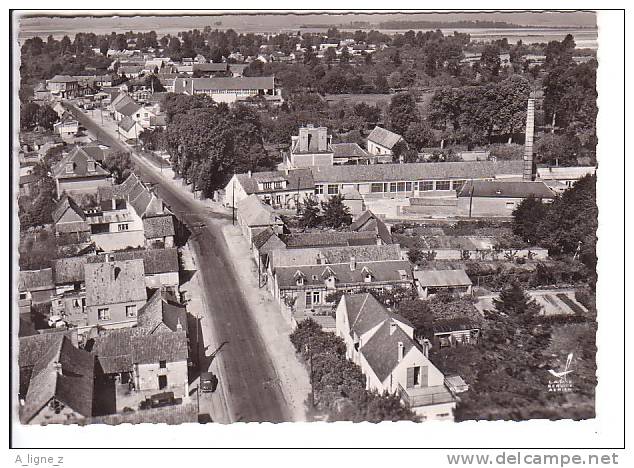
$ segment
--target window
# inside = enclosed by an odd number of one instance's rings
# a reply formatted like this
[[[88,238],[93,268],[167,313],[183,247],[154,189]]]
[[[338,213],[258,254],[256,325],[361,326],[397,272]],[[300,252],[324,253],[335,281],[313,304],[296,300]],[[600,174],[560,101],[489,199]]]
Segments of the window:
[[[19,296],[20,300],[24,300],[27,299],[27,293],[25,292],[23,292],[19,294]]]
[[[275,190],[276,189],[281,189],[282,187],[282,182],[280,181],[278,181],[274,183]]]
[[[281,205],[282,203],[282,197],[281,195],[277,195],[276,198],[276,203],[277,205]]]
[[[450,190],[450,181],[446,180],[442,180],[440,181],[436,181],[436,190]]]
[[[310,292],[306,292],[305,295],[305,299],[306,307],[312,307],[312,293]]]
[[[452,182],[452,186],[453,190],[458,191],[462,188],[465,183],[465,180],[455,180]]]
[[[126,307],[126,316],[127,318],[131,318],[136,317],[136,305],[129,305],[127,306]]]
[[[110,320],[110,312],[108,308],[102,308],[98,309],[98,319],[99,321],[103,321]]]
[[[263,183],[263,187],[265,190],[269,190],[272,189],[272,182],[265,182]]]
[[[389,184],[389,190],[391,193],[395,193],[397,190],[397,183],[395,182],[393,182]]]
[[[411,192],[412,190],[412,182],[406,182],[405,185],[406,186],[405,189],[407,192]]]
[[[80,307],[80,304],[79,299],[73,299],[73,307],[76,308]]]
[[[71,173],[73,172],[74,164],[72,163],[67,163],[66,166],[66,173]]]
[[[398,182],[397,185],[397,191],[400,192],[405,192],[406,186],[405,182]]]
[[[434,181],[420,181],[419,184],[419,190],[422,191],[432,191],[434,187],[433,182]]]
[[[328,187],[328,195],[337,195],[339,192],[339,186],[335,184],[329,184]]]
[[[515,205],[515,202],[511,201],[510,202],[506,202],[506,208],[509,209],[514,209]]]
[[[88,161],[87,166],[87,170],[90,172],[94,172],[95,170],[95,162],[93,161]]]
[[[129,226],[126,222],[125,224],[119,224],[118,227],[118,231],[120,232],[124,231],[128,231],[129,230]]]
[[[370,192],[373,193],[380,193],[384,192],[384,184],[382,183],[372,183],[370,188]]]
[[[159,362],[159,366],[161,369],[165,369],[166,367],[166,361],[164,360],[160,360]]]
[[[313,291],[313,304],[320,304],[321,302],[321,295],[320,291]]]
[[[321,195],[325,192],[322,191],[324,190],[323,185],[316,185],[315,188],[315,192],[313,192],[317,195]]]

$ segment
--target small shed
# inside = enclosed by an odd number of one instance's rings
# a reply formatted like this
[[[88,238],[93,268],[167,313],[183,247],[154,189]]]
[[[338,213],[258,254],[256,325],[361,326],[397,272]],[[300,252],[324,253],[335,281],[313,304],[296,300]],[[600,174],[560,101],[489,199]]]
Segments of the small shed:
[[[472,293],[472,282],[464,270],[419,270],[414,272],[415,283],[421,298],[426,299],[442,291],[452,293],[456,293],[460,295],[467,295]]]

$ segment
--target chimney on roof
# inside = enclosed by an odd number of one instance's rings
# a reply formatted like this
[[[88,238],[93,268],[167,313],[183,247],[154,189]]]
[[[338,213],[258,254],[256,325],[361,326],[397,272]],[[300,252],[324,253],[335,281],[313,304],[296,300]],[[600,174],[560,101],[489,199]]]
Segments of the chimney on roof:
[[[534,114],[535,98],[528,98],[527,111],[524,155],[523,180],[528,181],[533,180],[533,150],[534,128]]]
[[[252,176],[252,172],[250,169],[248,172],[248,177],[251,178]]]
[[[429,354],[429,349],[431,349],[431,343],[426,337],[424,340],[423,338],[421,345],[422,345],[423,353],[426,358],[428,358]]]
[[[180,316],[177,320],[176,329],[178,331],[182,331],[183,327],[180,320]]]
[[[53,363],[53,367],[58,374],[61,375],[63,374],[62,366],[61,362],[57,361]]]
[[[397,325],[395,321],[391,319],[390,320],[390,335],[392,335],[396,330]]]
[[[111,199],[111,206],[112,210],[116,210],[116,200],[114,196]]]
[[[400,362],[403,360],[404,356],[404,346],[403,342],[398,342],[398,362]]]
[[[318,264],[318,265],[322,264],[321,252],[317,252],[316,259],[316,264]]]
[[[350,259],[350,269],[351,271],[355,271],[357,266],[356,258],[355,256],[351,256]]]

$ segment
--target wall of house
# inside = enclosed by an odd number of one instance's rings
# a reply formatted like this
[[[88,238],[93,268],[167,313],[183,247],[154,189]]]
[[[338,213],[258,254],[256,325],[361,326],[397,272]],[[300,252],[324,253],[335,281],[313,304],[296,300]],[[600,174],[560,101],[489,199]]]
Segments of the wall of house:
[[[389,149],[372,141],[368,140],[367,145],[368,153],[374,155],[392,155],[392,151]]]
[[[163,273],[150,275],[146,274],[145,279],[145,283],[147,288],[158,289],[162,286],[169,286],[178,287],[179,283],[179,272],[167,272]]]
[[[109,251],[120,250],[130,247],[143,247],[145,244],[145,239],[143,230],[128,230],[128,231],[104,233],[95,234],[91,234],[91,238],[97,247],[107,252]]]
[[[55,412],[47,403],[34,417],[28,424],[38,425],[45,424],[59,424],[80,419],[83,419],[83,416],[68,406],[65,406],[57,415]]]
[[[307,154],[297,154],[291,153],[291,164],[296,168],[304,168],[314,166],[324,166],[333,165],[333,153]]]
[[[473,197],[471,207],[471,217],[508,217],[512,216],[512,212],[523,199],[519,198],[477,197]],[[460,197],[458,200],[458,215],[468,217],[470,212],[470,197]]]
[[[162,375],[167,376],[167,388],[184,388],[188,381],[188,375],[187,360],[181,361],[167,362],[165,368],[160,368],[159,362],[147,364],[139,364],[136,366],[135,373],[137,389],[141,391],[150,390],[155,391],[159,391],[159,386],[158,377]],[[160,391],[165,391],[165,388]]]
[[[146,238],[146,247],[149,248],[153,248],[153,244],[157,243],[161,243],[162,247],[160,248],[170,248],[174,247],[174,236],[162,236],[164,237],[150,238]]]
[[[131,317],[126,317],[126,306],[131,305],[136,305],[137,315],[139,310],[147,301],[129,301],[120,303],[99,305],[90,305],[86,307],[87,315],[87,322],[89,326],[101,326],[105,328],[122,328],[134,326],[137,322],[137,316]],[[98,308],[108,308],[110,313],[110,320],[98,320]]]
[[[78,178],[68,179],[56,179],[58,195],[59,197],[65,191],[70,194],[74,192],[87,193],[97,193],[99,186],[108,186],[112,185],[111,178],[107,177],[100,178],[94,177],[87,178],[83,177]]]
[[[453,412],[456,406],[456,402],[448,402],[426,406],[419,406],[411,408],[414,413],[421,417],[421,421],[437,420],[440,421],[453,421],[454,419]]]

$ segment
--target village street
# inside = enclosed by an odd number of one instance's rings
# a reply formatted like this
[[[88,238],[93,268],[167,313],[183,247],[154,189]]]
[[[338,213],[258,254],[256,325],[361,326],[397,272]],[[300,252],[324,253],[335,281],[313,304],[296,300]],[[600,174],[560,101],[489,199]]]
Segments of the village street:
[[[207,349],[205,362],[220,377],[217,392],[225,396],[228,421],[260,421],[277,422],[303,419],[303,396],[308,394],[306,372],[295,356],[286,334],[289,330],[271,300],[263,301],[265,292],[244,275],[244,265],[236,264],[236,257],[227,245],[228,233],[233,237],[236,233],[231,230],[231,218],[223,208],[196,200],[188,189],[171,179],[171,170],[161,173],[158,168],[134,152],[131,147],[119,141],[114,131],[113,123],[104,116],[104,127],[100,127],[101,117],[97,111],[93,119],[68,103],[64,103],[88,131],[115,150],[131,152],[135,162],[135,172],[145,181],[156,185],[158,195],[164,199],[174,213],[192,232],[189,243],[193,260],[199,273],[198,282],[202,291],[202,331]],[[209,354],[219,349],[218,353],[211,359]]]

